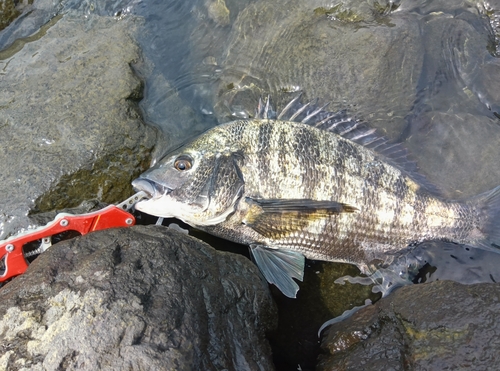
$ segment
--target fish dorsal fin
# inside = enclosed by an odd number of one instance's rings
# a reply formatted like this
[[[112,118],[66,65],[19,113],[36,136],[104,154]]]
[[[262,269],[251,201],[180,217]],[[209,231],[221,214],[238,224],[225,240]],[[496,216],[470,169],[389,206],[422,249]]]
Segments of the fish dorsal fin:
[[[291,121],[304,123],[317,128],[334,133],[365,147],[371,150],[381,157],[385,161],[398,168],[429,192],[437,196],[441,195],[441,191],[434,185],[427,180],[423,175],[418,173],[418,167],[415,161],[410,158],[409,152],[403,144],[391,142],[388,138],[378,134],[374,128],[370,128],[367,124],[349,115],[346,110],[342,110],[335,112],[330,112],[324,109],[329,105],[318,106],[317,101],[313,101],[306,103],[300,103],[301,94],[299,94],[288,103],[280,112],[276,113],[273,109],[268,97],[265,105],[260,102],[258,112],[260,114],[259,118],[277,119],[285,121]]]
[[[253,257],[256,263],[263,275],[269,283],[273,284],[279,288],[284,295],[291,298],[295,298],[299,288],[298,284],[292,279],[295,278],[301,281],[303,280],[305,260],[304,256],[297,252],[285,250],[272,249],[261,245],[250,245],[250,249]]]
[[[255,117],[257,119],[276,119],[277,115],[272,106],[270,102],[270,97],[268,96],[265,103],[263,102],[262,98],[259,98],[258,106],[256,110]]]

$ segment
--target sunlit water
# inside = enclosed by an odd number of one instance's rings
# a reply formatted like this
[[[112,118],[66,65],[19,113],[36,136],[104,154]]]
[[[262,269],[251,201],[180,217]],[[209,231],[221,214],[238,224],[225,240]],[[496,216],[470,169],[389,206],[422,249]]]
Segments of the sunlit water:
[[[500,95],[499,26],[500,2],[426,1],[367,2],[346,0],[335,4],[324,1],[258,0],[254,1],[226,0],[70,1],[39,2],[0,33],[0,48],[6,48],[17,40],[31,35],[55,16],[71,10],[79,12],[84,18],[91,14],[120,17],[138,16],[143,18],[138,38],[144,57],[133,66],[145,83],[144,98],[140,104],[145,121],[158,127],[164,135],[155,157],[219,123],[252,116],[259,97],[270,95],[278,108],[301,91],[305,100],[318,98],[322,102],[330,102],[329,110],[345,109],[392,139],[405,142],[425,175],[449,198],[465,199],[500,184]],[[498,255],[449,244],[430,244],[408,253],[408,265],[438,267],[411,279],[417,280],[451,279],[465,283],[498,281]],[[396,265],[395,272],[405,266]]]

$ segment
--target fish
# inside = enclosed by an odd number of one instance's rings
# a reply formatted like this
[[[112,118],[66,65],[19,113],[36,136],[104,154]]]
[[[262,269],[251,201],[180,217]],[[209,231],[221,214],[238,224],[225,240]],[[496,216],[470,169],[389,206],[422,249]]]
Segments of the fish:
[[[443,198],[438,189],[419,173],[403,144],[393,143],[360,120],[350,117],[346,110],[330,112],[316,101],[301,103],[299,94],[277,113],[269,101],[260,100],[254,117],[233,121],[215,126],[191,141],[170,152],[131,184],[138,191],[145,191],[151,197],[136,204],[136,210],[159,217],[179,219],[191,226],[222,238],[249,246],[253,259],[268,282],[278,287],[284,295],[294,298],[299,290],[296,280],[303,281],[305,259],[351,263],[368,275],[373,262],[387,259],[397,252],[429,240],[448,241],[500,252],[500,186],[463,202]]]

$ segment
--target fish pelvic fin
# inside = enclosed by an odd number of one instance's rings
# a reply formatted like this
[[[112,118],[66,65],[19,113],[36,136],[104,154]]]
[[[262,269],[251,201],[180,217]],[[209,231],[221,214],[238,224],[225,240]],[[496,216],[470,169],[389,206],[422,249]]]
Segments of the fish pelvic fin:
[[[481,223],[478,228],[482,238],[478,240],[475,244],[478,247],[488,250],[494,251],[498,253],[500,252],[500,185],[491,190],[474,197],[468,203],[473,203],[478,211]]]
[[[292,279],[295,278],[301,281],[303,280],[305,261],[305,257],[301,254],[297,252],[286,250],[273,249],[262,245],[250,245],[250,250],[255,261],[261,272],[268,282],[275,285],[286,296],[290,298],[295,298],[299,288],[298,284]]]

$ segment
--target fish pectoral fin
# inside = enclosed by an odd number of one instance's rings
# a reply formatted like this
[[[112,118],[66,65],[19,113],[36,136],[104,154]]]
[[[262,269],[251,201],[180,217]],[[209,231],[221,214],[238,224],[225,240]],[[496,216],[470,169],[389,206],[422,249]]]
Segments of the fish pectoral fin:
[[[295,278],[301,281],[303,280],[305,259],[301,253],[285,250],[272,249],[261,245],[250,245],[250,249],[257,265],[268,282],[278,287],[284,295],[291,298],[295,298],[299,288],[298,284],[292,279]]]
[[[299,213],[312,214],[317,213],[323,216],[329,214],[336,214],[344,212],[354,212],[359,210],[355,207],[347,204],[334,201],[325,200],[299,199],[261,199],[246,197],[245,201],[251,205],[256,205],[262,209],[262,212],[279,213],[292,213],[294,212]]]
[[[243,223],[263,236],[273,239],[285,238],[296,232],[304,231],[311,222],[342,213],[352,213],[358,210],[357,208],[349,205],[333,201],[320,201],[305,199],[254,199],[247,196],[245,200],[250,206]]]

